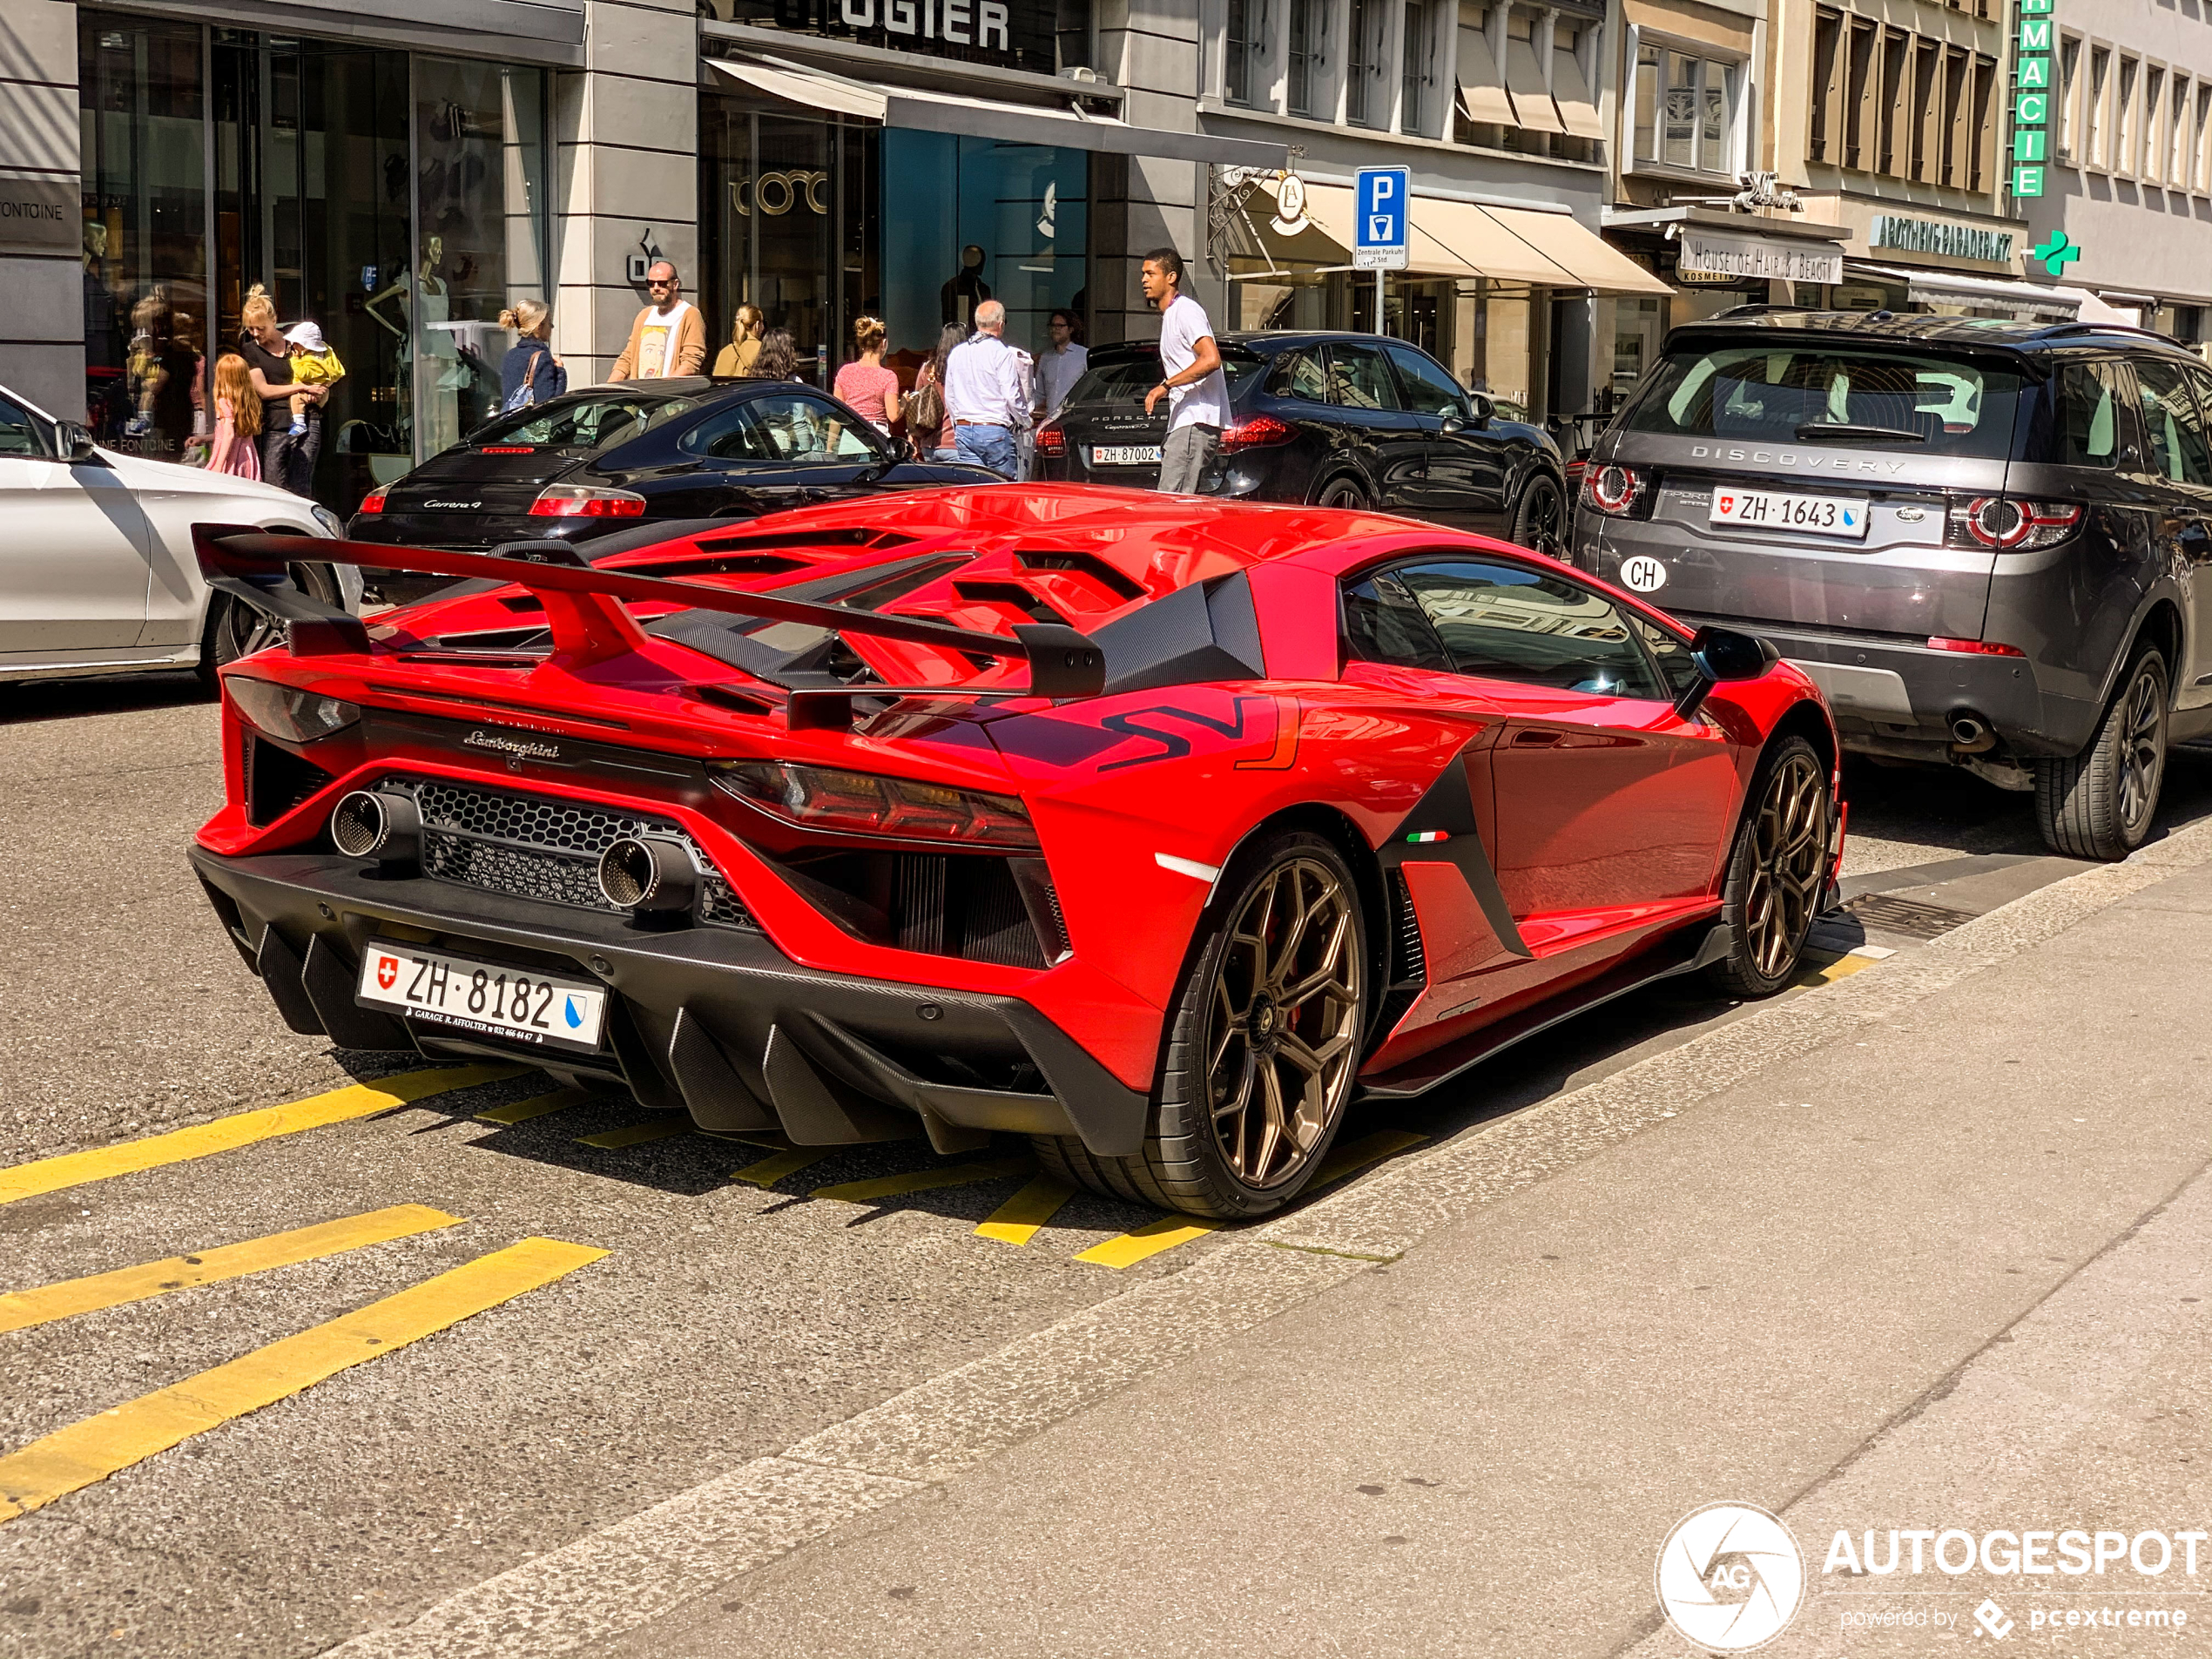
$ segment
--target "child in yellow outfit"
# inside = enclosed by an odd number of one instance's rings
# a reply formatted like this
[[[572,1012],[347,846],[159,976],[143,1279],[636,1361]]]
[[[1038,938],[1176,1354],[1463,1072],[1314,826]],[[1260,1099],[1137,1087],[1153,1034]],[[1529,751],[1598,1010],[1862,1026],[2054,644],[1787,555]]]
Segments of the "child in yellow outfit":
[[[334,384],[346,373],[336,354],[327,345],[317,323],[305,320],[287,332],[284,337],[289,345],[289,364],[293,382],[305,386]],[[314,401],[303,395],[295,395],[289,400],[292,412],[291,435],[299,435],[307,432],[306,415]]]

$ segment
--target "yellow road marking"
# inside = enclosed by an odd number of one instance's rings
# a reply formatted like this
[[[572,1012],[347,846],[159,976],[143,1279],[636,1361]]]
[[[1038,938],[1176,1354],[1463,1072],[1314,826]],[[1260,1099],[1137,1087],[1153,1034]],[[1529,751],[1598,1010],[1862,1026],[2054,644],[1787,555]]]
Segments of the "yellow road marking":
[[[621,1149],[651,1143],[690,1133],[693,1126],[687,1116],[671,1114],[681,1120],[673,1123],[651,1121],[577,1138],[577,1144],[604,1150]]]
[[[597,1091],[579,1088],[565,1088],[552,1092],[498,1106],[475,1115],[478,1120],[505,1125],[518,1123],[536,1117],[566,1109],[597,1097]]]
[[[1049,1175],[1041,1175],[1025,1185],[975,1229],[976,1235],[1019,1246],[1027,1246],[1037,1232],[1075,1196],[1075,1189]]]
[[[809,1197],[860,1203],[914,1192],[990,1181],[1034,1171],[1034,1161],[1025,1156],[985,1163],[936,1168],[905,1174],[815,1188]]]
[[[541,1287],[609,1253],[603,1250],[544,1238],[528,1238],[341,1317],[49,1434],[0,1459],[0,1521],[12,1520],[227,1421],[296,1393],[347,1368],[401,1347],[532,1290]]]
[[[1821,981],[1831,982],[1851,976],[1877,965],[1879,959],[1862,954],[1854,951],[1822,968],[1817,975]]]
[[[286,1104],[241,1112],[206,1123],[114,1145],[0,1169],[0,1204],[104,1179],[206,1157],[301,1130],[367,1116],[445,1093],[516,1076],[526,1067],[487,1065],[420,1071],[349,1086]]]
[[[1171,1214],[1078,1253],[1074,1259],[1118,1270],[1125,1269],[1157,1254],[1221,1230],[1226,1223]]]
[[[815,1149],[796,1149],[779,1152],[734,1172],[732,1179],[768,1189],[782,1179],[829,1157],[840,1149],[829,1147]]]
[[[462,1219],[424,1206],[407,1204],[97,1275],[51,1284],[24,1291],[0,1295],[0,1333],[21,1330],[71,1316],[146,1299],[166,1292],[226,1280],[341,1253],[378,1243],[460,1224]]]
[[[1305,1191],[1314,1191],[1426,1140],[1426,1136],[1406,1131],[1379,1131],[1332,1149]]]

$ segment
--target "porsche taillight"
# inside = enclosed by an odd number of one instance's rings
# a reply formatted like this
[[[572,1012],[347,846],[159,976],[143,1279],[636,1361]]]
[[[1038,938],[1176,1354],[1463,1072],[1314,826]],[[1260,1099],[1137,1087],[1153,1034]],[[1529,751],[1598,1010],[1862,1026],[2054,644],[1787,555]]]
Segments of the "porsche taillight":
[[[915,780],[836,768],[767,761],[747,760],[709,762],[711,779],[724,792],[797,827],[890,839],[1030,853],[1038,851],[1037,838],[1027,809],[1018,799]]]
[[[1035,453],[1040,456],[1055,458],[1065,456],[1067,451],[1067,437],[1064,428],[1056,422],[1049,422],[1038,428],[1035,435]]]
[[[385,487],[377,487],[363,498],[356,510],[360,515],[376,515],[383,512],[388,491]]]
[[[1286,445],[1294,442],[1298,435],[1296,428],[1272,415],[1257,415],[1226,428],[1221,435],[1221,448],[1226,454],[1253,448]]]
[[[647,505],[644,496],[621,490],[588,486],[554,484],[544,489],[529,507],[529,515],[569,517],[623,517],[644,516]]]

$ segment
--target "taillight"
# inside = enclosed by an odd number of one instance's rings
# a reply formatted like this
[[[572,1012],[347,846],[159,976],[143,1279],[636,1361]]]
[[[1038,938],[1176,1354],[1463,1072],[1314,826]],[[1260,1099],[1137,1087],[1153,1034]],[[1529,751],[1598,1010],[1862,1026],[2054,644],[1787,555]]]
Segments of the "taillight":
[[[1647,480],[1634,469],[1615,463],[1603,465],[1585,467],[1582,483],[1582,501],[1597,512],[1610,516],[1627,516],[1633,513],[1644,496]]]
[[[1067,442],[1064,428],[1055,422],[1047,424],[1038,428],[1035,435],[1035,450],[1037,455],[1057,458],[1064,456],[1067,452]]]
[[[359,706],[346,701],[233,672],[223,676],[223,690],[233,709],[248,725],[269,735],[296,744],[307,744],[357,723],[361,714]]]
[[[529,509],[530,516],[600,517],[643,516],[647,503],[643,496],[624,491],[586,486],[556,484],[544,489]]]
[[[524,445],[488,445],[481,447],[479,453],[489,455],[526,455],[535,453],[535,446]]]
[[[1295,441],[1298,433],[1291,425],[1272,416],[1258,415],[1225,428],[1220,436],[1223,453],[1232,453],[1244,449],[1285,445]]]
[[[388,489],[381,487],[374,489],[363,498],[356,510],[360,514],[370,515],[380,514],[383,512]]]
[[[717,786],[795,826],[858,834],[1034,852],[1039,845],[1028,811],[1018,799],[842,769],[765,761],[709,762],[710,777]]]
[[[1925,643],[1931,650],[1956,653],[2021,658],[2026,654],[2019,647],[2002,643],[1934,637],[1930,637]]]
[[[2080,526],[2084,509],[2078,503],[2033,501],[1999,496],[1979,497],[1950,509],[1947,539],[1953,545],[1972,545],[2010,550],[2038,550],[2059,544]]]

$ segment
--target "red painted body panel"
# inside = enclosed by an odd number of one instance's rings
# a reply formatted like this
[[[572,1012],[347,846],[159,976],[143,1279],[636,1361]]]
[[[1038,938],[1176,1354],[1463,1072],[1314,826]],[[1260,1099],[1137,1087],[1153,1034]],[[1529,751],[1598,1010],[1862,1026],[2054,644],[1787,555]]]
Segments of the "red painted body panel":
[[[226,806],[199,833],[201,847],[232,859],[317,845],[336,798],[394,771],[650,812],[678,821],[735,890],[775,948],[802,967],[875,981],[1021,998],[1134,1089],[1153,1086],[1163,1027],[1219,873],[1258,829],[1287,813],[1334,826],[1381,883],[1403,823],[1452,767],[1463,770],[1478,833],[1524,949],[1502,940],[1456,866],[1407,853],[1401,869],[1427,961],[1427,983],[1388,1032],[1376,1031],[1367,1070],[1384,1070],[1569,986],[1669,930],[1712,918],[1722,867],[1760,751],[1781,719],[1804,707],[1828,730],[1816,689],[1784,664],[1757,681],[1716,688],[1696,718],[1680,722],[1665,705],[1343,661],[1336,593],[1344,575],[1412,551],[1475,551],[1556,572],[1551,562],[1499,542],[1368,514],[1216,503],[1080,487],[1009,487],[908,495],[791,513],[615,557],[604,567],[761,591],[942,554],[946,568],[880,609],[1001,635],[1045,613],[1095,633],[1193,583],[1245,574],[1265,672],[1068,701],[907,700],[840,731],[790,729],[781,687],[645,630],[675,607],[507,588],[421,604],[374,620],[369,655],[263,653],[226,671],[316,691],[371,710],[695,760],[763,759],[880,774],[1022,799],[1030,813],[1065,924],[1069,954],[1041,971],[895,948],[842,927],[768,857],[786,832],[738,799],[689,798],[651,778],[556,769],[500,752],[472,752],[355,727],[313,745],[330,783],[270,824],[249,823],[240,759],[249,732],[226,704]],[[1024,664],[852,633],[844,643],[880,684],[983,690],[1027,685]],[[496,641],[549,627],[551,651],[498,658]],[[715,571],[713,562],[772,557],[727,550],[770,543],[784,569]],[[1676,626],[1637,598],[1576,576],[1625,608]],[[861,529],[879,543],[860,550],[834,538]],[[474,660],[453,642],[489,635]]]

